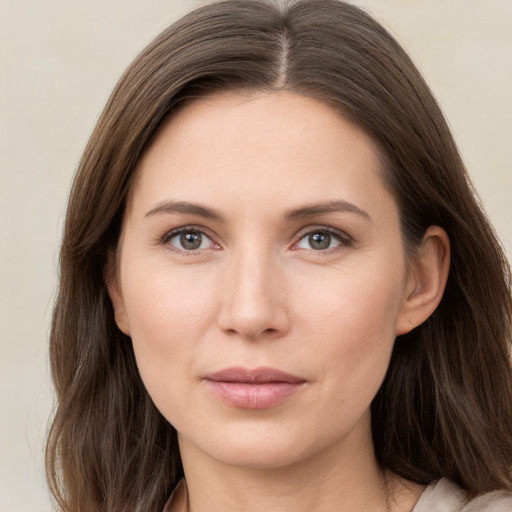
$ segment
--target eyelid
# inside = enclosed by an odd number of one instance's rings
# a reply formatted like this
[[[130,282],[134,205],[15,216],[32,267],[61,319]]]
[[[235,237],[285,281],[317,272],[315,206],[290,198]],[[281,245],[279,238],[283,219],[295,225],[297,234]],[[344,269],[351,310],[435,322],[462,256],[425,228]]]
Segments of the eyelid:
[[[292,245],[292,250],[299,250],[295,246],[305,237],[315,233],[325,233],[335,237],[340,241],[340,247],[351,247],[354,243],[354,239],[344,231],[329,226],[321,225],[314,225],[301,229],[295,236]],[[327,253],[331,251],[335,251],[337,247],[329,249],[323,250],[317,250],[311,249],[311,253]]]
[[[344,231],[325,225],[308,226],[300,230],[294,237],[291,247],[292,250],[300,250],[294,247],[305,237],[314,233],[326,233],[338,239],[341,247],[349,247],[354,244],[354,239]],[[208,229],[203,226],[193,224],[189,224],[170,229],[167,231],[158,239],[158,243],[162,245],[169,245],[170,240],[180,234],[189,231],[194,231],[199,233],[209,239],[214,247],[213,248],[218,250],[222,248],[215,235]],[[185,251],[173,246],[169,250],[182,254],[191,255],[198,254],[206,249],[202,249],[195,251]],[[337,249],[336,247],[322,251],[311,249],[311,252],[320,253],[326,253]]]
[[[187,255],[196,255],[208,249],[204,249],[185,251],[169,244],[169,241],[173,238],[185,232],[196,232],[209,239],[214,247],[214,249],[221,249],[221,246],[216,239],[216,236],[208,229],[202,226],[190,224],[174,228],[167,231],[159,238],[158,243],[162,245],[166,245],[174,252]]]

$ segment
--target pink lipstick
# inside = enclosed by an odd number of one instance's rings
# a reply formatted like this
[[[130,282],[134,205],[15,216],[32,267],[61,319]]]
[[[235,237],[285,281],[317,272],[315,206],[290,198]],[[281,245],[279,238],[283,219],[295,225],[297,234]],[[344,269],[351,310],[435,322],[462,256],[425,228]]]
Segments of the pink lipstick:
[[[266,409],[277,405],[298,391],[306,380],[279,370],[264,367],[253,369],[248,369],[240,367],[231,367],[206,376],[205,380],[211,390],[216,395],[228,404],[238,408],[249,409]]]

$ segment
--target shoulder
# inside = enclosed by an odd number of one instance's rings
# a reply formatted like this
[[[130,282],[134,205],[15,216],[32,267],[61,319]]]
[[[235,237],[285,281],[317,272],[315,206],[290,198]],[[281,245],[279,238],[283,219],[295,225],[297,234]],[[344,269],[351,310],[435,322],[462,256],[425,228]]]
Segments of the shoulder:
[[[443,478],[427,487],[418,501],[412,512],[512,512],[512,493],[504,491],[496,491],[468,500],[465,491],[449,480]]]
[[[480,496],[469,502],[462,510],[464,512],[512,512],[512,493],[503,491],[496,491]]]

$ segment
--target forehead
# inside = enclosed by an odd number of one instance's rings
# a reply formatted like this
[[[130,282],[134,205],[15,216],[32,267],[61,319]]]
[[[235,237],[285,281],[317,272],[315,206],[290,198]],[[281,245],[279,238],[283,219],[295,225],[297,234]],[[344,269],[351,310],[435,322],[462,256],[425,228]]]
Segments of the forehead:
[[[314,99],[283,91],[272,93],[249,92],[216,94],[189,103],[165,121],[139,162],[136,181],[131,193],[145,202],[158,201],[165,194],[176,195],[178,200],[215,201],[233,205],[252,201],[272,200],[281,203],[303,202],[309,199],[339,200],[344,194],[360,201],[369,202],[385,192],[380,154],[371,138],[327,105]]]

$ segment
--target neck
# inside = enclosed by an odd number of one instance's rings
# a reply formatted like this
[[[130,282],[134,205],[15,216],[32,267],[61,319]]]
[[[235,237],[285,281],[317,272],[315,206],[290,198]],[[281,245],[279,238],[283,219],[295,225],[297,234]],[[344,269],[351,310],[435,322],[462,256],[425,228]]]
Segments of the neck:
[[[188,490],[190,512],[221,512],[241,510],[248,512],[288,511],[301,512],[369,511],[374,512],[410,512],[421,493],[422,487],[402,480],[379,467],[374,454],[371,440],[352,440],[331,445],[309,457],[283,465],[275,464],[270,467],[240,467],[211,458],[190,442],[180,437],[180,446]]]

